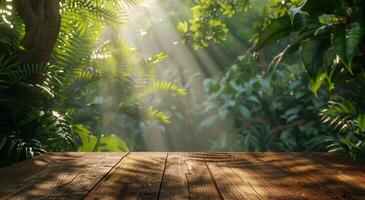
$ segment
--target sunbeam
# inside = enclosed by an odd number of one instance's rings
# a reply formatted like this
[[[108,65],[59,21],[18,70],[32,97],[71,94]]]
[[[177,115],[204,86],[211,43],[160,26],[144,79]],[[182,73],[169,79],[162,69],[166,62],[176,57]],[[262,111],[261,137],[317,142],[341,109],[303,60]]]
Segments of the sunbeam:
[[[183,113],[190,113],[183,117],[194,119],[191,103],[195,97],[200,103],[208,99],[209,95],[205,89],[203,84],[204,80],[210,77],[219,77],[223,72],[207,50],[203,49],[196,53],[189,45],[184,43],[181,35],[176,31],[176,22],[171,21],[171,17],[167,16],[170,11],[160,5],[161,1],[155,0],[147,1],[130,11],[128,28],[124,31],[126,39],[136,46],[140,53],[145,56],[150,56],[159,52],[165,52],[167,59],[159,76],[162,79],[185,85],[187,90],[188,95],[182,99],[176,99],[185,111]],[[197,149],[195,150],[203,149],[207,144],[199,144],[195,146],[187,143],[185,148],[183,143],[182,145],[181,135],[158,128],[158,125],[149,125],[144,129],[145,140],[150,150],[172,150]],[[218,137],[221,134],[229,130],[228,124],[223,121],[216,121],[216,131],[209,134],[204,135],[206,142]],[[192,133],[185,133],[183,137],[192,137],[198,140],[202,136],[197,136]],[[187,6],[178,1],[181,9],[189,9]],[[162,104],[161,107],[167,110],[172,105]],[[190,93],[196,97],[189,96]]]

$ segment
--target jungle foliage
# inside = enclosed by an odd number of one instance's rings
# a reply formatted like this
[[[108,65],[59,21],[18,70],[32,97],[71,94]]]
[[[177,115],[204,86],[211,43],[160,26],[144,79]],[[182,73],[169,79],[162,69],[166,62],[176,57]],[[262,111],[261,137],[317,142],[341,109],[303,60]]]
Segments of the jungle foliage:
[[[161,90],[180,95],[185,95],[185,90],[175,84],[157,79],[155,72],[157,63],[163,60],[165,56],[161,53],[146,59],[139,58],[136,52],[131,51],[132,47],[123,41],[118,31],[120,24],[125,22],[125,12],[138,1],[60,1],[59,9],[53,10],[48,7],[58,2],[57,0],[33,2],[29,1],[1,1],[0,5],[2,14],[0,47],[1,51],[0,86],[0,145],[1,165],[7,164],[34,156],[47,151],[128,151],[128,147],[124,140],[120,138],[120,130],[108,130],[103,127],[118,120],[132,121],[156,120],[168,123],[170,118],[151,104],[151,94]],[[44,9],[48,12],[57,11],[50,17],[60,14],[62,19],[59,25],[59,33],[51,52],[46,52],[46,47],[35,47],[25,44],[34,27],[38,38],[47,39],[41,36],[41,28],[37,27],[24,16],[22,4],[27,4],[31,6],[25,8],[33,9],[36,18],[45,16],[36,16],[40,9]],[[111,34],[107,36],[102,35],[107,27]],[[114,93],[107,93],[112,87]],[[39,42],[30,40],[33,44]],[[113,114],[107,111],[113,109]]]
[[[275,69],[283,60],[294,52],[299,51],[304,65],[309,78],[309,82],[314,95],[321,87],[325,87],[329,94],[329,101],[327,107],[322,110],[321,114],[323,123],[327,124],[337,135],[337,139],[333,141],[335,150],[346,154],[352,158],[360,160],[364,157],[365,146],[364,141],[365,122],[364,107],[365,99],[361,91],[364,89],[364,66],[365,62],[364,51],[365,41],[364,36],[365,5],[364,1],[353,0],[321,1],[308,0],[299,3],[295,6],[291,6],[286,13],[279,17],[271,20],[267,26],[262,32],[256,45],[256,49],[260,49],[286,37],[292,38],[287,47],[273,59],[272,64],[268,67],[269,72]]]
[[[174,123],[161,127],[161,131],[166,137],[171,149],[176,151],[189,150],[250,151],[324,151],[329,149],[333,135],[320,123],[318,114],[326,101],[326,93],[321,90],[317,100],[307,84],[308,79],[301,65],[297,54],[287,61],[284,68],[276,70],[274,76],[269,77],[263,75],[272,57],[261,57],[257,60],[249,54],[244,52],[251,49],[252,43],[248,40],[255,41],[258,35],[254,34],[269,22],[267,16],[274,16],[274,13],[269,15],[268,11],[273,5],[263,1],[254,1],[246,11],[242,10],[229,17],[225,16],[219,16],[221,10],[215,16],[221,17],[222,23],[226,24],[230,31],[224,33],[227,40],[216,43],[212,40],[207,41],[208,47],[201,45],[197,51],[193,51],[195,57],[199,59],[199,53],[206,50],[215,61],[214,51],[224,54],[229,52],[230,57],[236,56],[225,66],[220,66],[223,70],[220,76],[209,77],[201,72],[196,72],[185,81],[189,94],[182,102],[167,99],[163,102],[175,102],[171,108],[171,118]],[[205,23],[205,18],[212,17],[195,18],[193,12],[190,18],[176,23],[187,45],[194,46],[198,45],[189,31],[180,30],[181,23],[192,21],[196,23]],[[190,89],[195,84],[202,84],[205,88],[206,98],[201,95],[199,89]],[[262,54],[270,55],[279,50],[283,45],[269,49],[265,49]],[[192,4],[191,7],[209,2],[216,6],[217,1],[200,1],[196,4]],[[177,73],[174,78],[184,80],[181,73]],[[237,41],[242,42],[240,48],[235,49]],[[251,25],[242,29],[242,23]],[[176,18],[175,14],[171,12],[171,18]],[[180,143],[191,146],[186,148]],[[199,78],[207,76],[203,81]],[[149,41],[146,38],[143,42]]]
[[[265,10],[265,16],[254,27],[257,32],[250,37],[253,45],[247,53],[255,60],[251,67],[257,67],[257,63],[266,63],[268,59],[266,55],[284,49],[278,55],[272,58],[263,70],[258,70],[256,77],[243,85],[255,81],[267,80],[276,87],[281,84],[275,81],[278,73],[289,73],[283,71],[298,70],[296,63],[302,63],[306,73],[306,78],[302,79],[303,75],[294,75],[294,80],[309,84],[311,90],[317,98],[310,97],[314,104],[319,105],[311,116],[320,116],[322,124],[327,125],[328,129],[321,133],[323,137],[327,135],[327,139],[321,138],[317,140],[329,144],[328,150],[342,153],[350,158],[360,160],[364,157],[364,99],[361,92],[364,88],[364,19],[365,5],[364,1],[350,0],[329,1],[325,0],[288,0],[284,1],[268,1]],[[203,23],[205,18],[211,19],[228,17],[232,17],[235,12],[228,16],[221,4],[234,5],[233,11],[242,7],[233,4],[237,1],[198,1],[197,6],[202,6],[210,11],[203,11],[204,17],[197,17],[193,6],[193,15],[189,21],[191,26],[184,22],[179,23],[177,27],[192,45],[202,47],[207,47],[209,41],[218,42],[223,42],[229,32],[225,25],[221,25],[223,31],[212,33],[206,30],[196,33],[192,33],[196,27],[204,27],[198,24]],[[239,93],[236,85],[243,86],[234,82],[237,73],[232,73],[233,68],[237,71],[237,65],[232,65],[215,85],[219,85],[223,82],[234,83],[232,87],[235,91],[227,93],[233,95]],[[222,86],[217,86],[212,90],[220,92],[214,97],[233,105],[235,104],[229,101],[232,97],[219,90]],[[235,107],[234,111],[246,117],[256,109],[250,109]],[[208,32],[210,34],[203,43],[194,41],[198,34],[204,36]],[[320,124],[314,126],[317,131],[321,130]],[[298,140],[304,141],[305,134],[300,134],[302,138]],[[290,105],[290,100],[286,100],[286,105]],[[225,103],[218,109],[224,109]],[[251,100],[243,100],[245,104]],[[250,5],[256,5],[253,1]],[[307,113],[311,109],[303,111]],[[215,8],[209,10],[210,6]],[[292,100],[297,102],[294,97]]]
[[[205,121],[210,123],[214,120],[222,120],[231,119],[234,127],[231,134],[224,135],[224,145],[219,140],[213,144],[212,149],[217,150],[222,150],[226,148],[240,149],[246,151],[323,151],[328,144],[322,142],[328,139],[329,135],[326,133],[326,129],[320,124],[319,119],[318,112],[323,105],[325,95],[321,94],[320,99],[315,99],[310,94],[310,90],[306,83],[307,79],[304,73],[299,69],[301,65],[295,65],[287,66],[282,70],[275,71],[271,78],[269,79],[260,74],[260,66],[253,66],[252,62],[249,57],[243,57],[240,61],[229,67],[221,78],[217,80],[213,79],[207,79],[205,83],[208,90],[211,94],[205,104],[205,108],[206,112],[213,112],[218,114],[212,116],[211,121]]]
[[[205,72],[209,67],[201,58],[202,52],[207,53],[218,66],[219,75],[198,71],[188,71],[187,66],[179,67],[174,57],[170,59],[171,52],[158,49],[143,55],[139,50],[157,39],[158,32],[152,29],[164,21],[160,18],[145,18],[138,30],[146,30],[146,34],[141,34],[137,44],[131,44],[123,37],[128,11],[137,6],[140,0],[22,0],[0,0],[0,165],[5,165],[49,151],[115,151],[148,150],[144,132],[148,129],[159,133],[167,142],[167,150],[264,151],[332,151],[341,153],[353,159],[363,160],[365,151],[365,96],[361,93],[365,88],[365,39],[365,2],[360,0],[203,0],[184,2],[191,10],[184,11],[176,8],[176,1],[155,0],[164,10],[167,20],[172,21],[185,43],[176,42],[176,48],[188,48],[192,57]]]

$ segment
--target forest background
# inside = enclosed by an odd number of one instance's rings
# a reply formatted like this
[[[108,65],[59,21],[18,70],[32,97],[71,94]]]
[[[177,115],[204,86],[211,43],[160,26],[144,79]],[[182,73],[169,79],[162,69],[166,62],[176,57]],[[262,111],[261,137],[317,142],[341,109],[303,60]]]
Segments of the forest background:
[[[365,3],[360,0],[312,0],[254,0],[216,0],[183,1],[177,0],[123,1],[81,0],[42,1],[0,0],[0,45],[0,143],[1,165],[6,165],[49,151],[332,151],[360,161],[364,158],[365,96],[361,92],[365,86],[364,67],[364,41]]]

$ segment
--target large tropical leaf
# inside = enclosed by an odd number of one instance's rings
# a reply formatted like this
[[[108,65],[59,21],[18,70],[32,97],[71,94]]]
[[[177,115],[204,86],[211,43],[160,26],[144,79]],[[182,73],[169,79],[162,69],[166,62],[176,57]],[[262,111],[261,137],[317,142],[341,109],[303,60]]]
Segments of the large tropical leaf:
[[[275,19],[273,19],[270,23],[263,31],[260,35],[259,41],[258,41],[256,45],[256,49],[260,49],[264,47],[275,43],[279,40],[291,34],[291,32],[300,30],[304,25],[306,21],[306,16],[303,14],[299,13],[298,12],[292,20],[290,16],[285,16]]]
[[[310,84],[311,88],[315,95],[317,95],[318,90],[322,84],[326,77],[326,72],[325,74],[326,69],[324,67],[324,56],[323,56],[325,51],[329,46],[328,41],[319,39],[315,40],[308,39],[302,43],[301,49],[302,51],[302,59],[305,67],[310,78]]]
[[[312,16],[317,17],[324,14],[330,14],[334,12],[335,9],[339,7],[341,3],[339,2],[342,0],[306,0],[305,4],[301,9],[302,11],[307,12]]]
[[[129,149],[127,145],[124,140],[123,140],[116,135],[112,134],[113,135],[104,136],[100,138],[100,142],[98,146],[98,151],[107,151],[116,152],[125,151],[129,151]]]
[[[334,31],[332,35],[332,43],[335,48],[335,49],[341,60],[349,71],[352,73],[352,64],[351,64],[354,57],[358,50],[359,46],[361,43],[363,39],[364,33],[365,35],[363,23],[358,22],[355,22],[350,24],[346,27],[342,27]]]
[[[329,47],[329,44],[327,40],[315,39],[316,40],[311,39],[307,39],[309,40],[304,41],[301,46],[302,54],[302,59],[306,69],[310,77],[314,77],[320,72],[326,70],[322,68],[324,51]]]

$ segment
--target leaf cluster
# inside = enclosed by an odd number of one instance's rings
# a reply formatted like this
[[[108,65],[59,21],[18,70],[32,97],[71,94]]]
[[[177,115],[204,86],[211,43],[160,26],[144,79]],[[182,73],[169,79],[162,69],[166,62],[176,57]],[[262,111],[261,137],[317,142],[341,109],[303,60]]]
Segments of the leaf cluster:
[[[311,88],[315,95],[321,87],[326,87],[330,94],[330,101],[327,109],[322,111],[323,121],[343,133],[345,131],[347,135],[357,134],[357,139],[346,140],[346,144],[354,144],[353,146],[361,146],[363,141],[362,137],[363,133],[362,125],[364,112],[363,107],[364,98],[361,91],[364,87],[364,67],[365,63],[364,44],[365,39],[364,21],[365,5],[364,1],[352,0],[337,0],[333,1],[323,0],[307,0],[302,2],[297,6],[292,6],[288,8],[288,12],[282,16],[272,19],[268,26],[263,30],[256,45],[257,50],[275,43],[290,36],[291,40],[286,48],[274,58],[269,68],[269,73],[273,70],[287,57],[297,51],[301,53],[302,60],[308,75]],[[340,135],[341,138],[346,138],[346,135]],[[345,141],[341,139],[337,141]]]
[[[177,23],[177,30],[183,34],[185,40],[191,43],[194,48],[198,49],[202,47],[208,47],[210,43],[219,43],[227,39],[228,28],[221,16],[227,17],[231,17],[238,12],[248,9],[249,0],[238,0],[240,1],[232,0],[199,0],[196,5],[191,8],[192,12],[192,16],[189,20]]]
[[[321,99],[314,100],[310,90],[306,85],[306,78],[304,73],[300,70],[299,65],[289,65],[284,69],[276,70],[272,77],[265,77],[259,73],[259,69],[249,57],[243,57],[240,62],[229,67],[224,74],[219,80],[211,79],[207,79],[205,84],[211,95],[205,105],[206,113],[218,113],[218,115],[208,118],[201,123],[205,127],[212,126],[217,120],[228,121],[232,121],[234,129],[232,130],[233,134],[228,134],[217,140],[212,143],[213,150],[222,150],[226,147],[248,151],[320,151],[325,149],[326,145],[323,141],[327,136],[325,130],[319,122],[319,119],[314,118],[320,110],[324,103],[324,97],[322,94]]]

